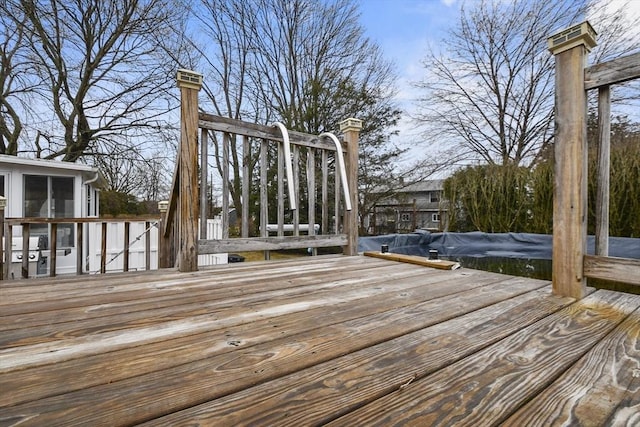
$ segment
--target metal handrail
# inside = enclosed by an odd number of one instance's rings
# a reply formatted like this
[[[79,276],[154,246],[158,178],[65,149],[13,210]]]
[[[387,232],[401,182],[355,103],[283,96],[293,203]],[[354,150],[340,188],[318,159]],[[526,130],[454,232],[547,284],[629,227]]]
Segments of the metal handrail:
[[[351,201],[346,172],[346,168],[342,151],[342,146],[340,142],[337,137],[333,134],[329,132],[324,132],[319,135],[320,138],[327,137],[333,141],[336,147],[336,153],[339,171],[340,178],[342,183],[343,191],[345,199],[345,208],[348,212],[352,210]]]
[[[294,181],[292,164],[291,155],[290,144],[288,132],[286,128],[281,122],[276,122],[272,125],[279,129],[282,135],[283,139],[283,145],[284,151],[287,180],[287,184],[288,188],[290,203],[290,209],[295,210],[297,209],[295,196],[294,191]]]

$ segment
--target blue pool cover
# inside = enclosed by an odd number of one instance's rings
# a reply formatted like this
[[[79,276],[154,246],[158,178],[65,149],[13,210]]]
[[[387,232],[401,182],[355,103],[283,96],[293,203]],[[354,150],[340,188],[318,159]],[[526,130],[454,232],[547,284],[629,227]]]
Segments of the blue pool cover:
[[[358,241],[358,251],[379,251],[382,245],[388,245],[390,252],[410,255],[429,256],[429,250],[437,249],[438,255],[451,259],[458,257],[486,257],[536,259],[552,259],[552,235],[521,233],[486,233],[480,232],[458,233],[432,233],[425,231],[418,230],[413,233],[364,237],[360,237]],[[609,241],[609,256],[640,259],[640,239],[632,238],[611,237]],[[587,253],[594,254],[595,240],[593,236],[588,236]]]

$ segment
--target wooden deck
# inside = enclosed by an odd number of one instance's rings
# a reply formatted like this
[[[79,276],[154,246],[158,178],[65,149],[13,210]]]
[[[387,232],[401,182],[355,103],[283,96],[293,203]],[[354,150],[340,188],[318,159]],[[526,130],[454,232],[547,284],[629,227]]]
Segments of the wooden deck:
[[[106,425],[293,425],[493,425],[640,425],[640,296],[599,290],[579,301],[552,296],[550,283],[465,269],[446,271],[366,257],[308,257],[282,262],[236,264],[194,273],[167,271],[23,281],[0,282],[0,426]]]

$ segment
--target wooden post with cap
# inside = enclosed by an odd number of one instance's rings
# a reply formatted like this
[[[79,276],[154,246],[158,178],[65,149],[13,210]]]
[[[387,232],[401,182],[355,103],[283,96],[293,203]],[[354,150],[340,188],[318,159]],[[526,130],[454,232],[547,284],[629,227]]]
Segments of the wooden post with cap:
[[[359,134],[362,127],[362,121],[354,118],[349,118],[340,122],[340,129],[343,133],[346,146],[345,164],[351,202],[351,211],[345,211],[344,216],[344,231],[347,236],[347,244],[343,248],[343,254],[348,255],[357,255],[358,233],[358,168],[359,146]]]
[[[584,256],[586,252],[587,228],[587,146],[586,138],[587,118],[587,101],[584,83],[584,71],[587,54],[596,44],[595,32],[589,23],[585,21],[555,34],[548,39],[549,50],[555,55],[556,71],[554,165],[553,238],[552,265],[553,294],[581,299],[586,293],[586,281],[583,274]]]
[[[181,127],[179,157],[179,222],[179,244],[178,269],[182,272],[197,271],[198,250],[197,245],[198,215],[198,145],[198,93],[202,85],[202,75],[188,70],[181,70],[177,71],[177,83],[181,93]]]

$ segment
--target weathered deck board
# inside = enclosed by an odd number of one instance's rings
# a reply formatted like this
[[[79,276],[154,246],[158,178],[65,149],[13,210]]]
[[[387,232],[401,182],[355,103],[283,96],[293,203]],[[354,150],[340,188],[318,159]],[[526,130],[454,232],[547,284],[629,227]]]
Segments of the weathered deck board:
[[[403,386],[483,348],[571,303],[572,299],[551,297],[549,288],[531,291],[518,296],[517,292],[527,288],[521,284],[515,284],[510,289],[510,296],[517,296],[517,301],[504,301],[458,317],[365,349],[235,394],[152,421],[148,425],[184,425],[195,422],[205,425],[280,425],[284,423],[295,425],[313,425],[325,423],[384,395],[403,392]],[[495,296],[502,291],[491,286],[494,296],[492,300],[488,294],[479,295],[485,302],[496,301]],[[325,409],[328,405],[333,408],[332,414],[327,414]],[[513,315],[517,313],[521,314],[514,322]]]
[[[293,298],[297,295],[306,299],[311,294],[325,294],[335,292],[334,288],[348,282],[350,289],[368,289],[372,282],[362,277],[362,272],[353,268],[346,271],[325,274],[320,282],[293,287],[284,280],[279,279],[276,283],[264,279],[255,284],[248,282],[236,282],[233,289],[213,287],[198,289],[188,286],[190,290],[187,294],[183,289],[178,289],[179,295],[172,291],[171,299],[163,296],[158,300],[154,296],[157,292],[150,289],[147,300],[138,298],[131,300],[129,295],[121,295],[121,302],[95,307],[75,307],[71,310],[62,308],[41,313],[36,317],[30,312],[27,319],[23,316],[13,316],[17,320],[12,323],[20,327],[6,332],[0,339],[0,346],[8,347],[57,340],[63,335],[71,337],[85,334],[85,330],[90,330],[94,333],[165,322],[182,318],[188,318],[213,312],[218,313],[227,310],[240,302],[245,305],[254,305],[259,303]],[[408,279],[417,274],[390,266],[379,268],[380,280]],[[55,318],[63,320],[63,322],[56,322]],[[29,327],[31,323],[36,323],[35,327]],[[118,317],[115,321],[110,319],[114,316]],[[192,285],[186,283],[178,287]],[[125,307],[127,312],[121,313]]]
[[[533,398],[594,346],[598,340],[610,332],[640,305],[640,297],[636,296],[604,291],[598,291],[558,313],[553,314],[537,323],[514,334],[499,343],[461,361],[453,364],[422,380],[413,382],[400,393],[385,396],[337,420],[331,425],[377,424],[394,425],[408,423],[418,425],[466,425],[473,426],[499,423],[525,402]]]
[[[505,424],[512,426],[522,426],[525,422],[539,425],[549,425],[555,422],[567,425],[633,425],[640,423],[640,313],[637,309],[617,328],[596,345],[593,349],[549,387],[508,419]],[[621,409],[617,408],[622,401],[626,402]]]
[[[600,290],[580,302],[552,296],[547,282],[464,269],[445,271],[373,258],[337,256],[232,265],[193,273],[161,272],[4,283],[0,287],[0,425],[129,425],[147,422],[153,425],[304,425],[332,422],[338,425],[391,424],[428,424],[435,419],[444,424],[488,424],[505,420],[515,426],[537,414],[540,426],[561,422],[564,413],[576,417],[599,401],[603,422],[634,424],[639,400],[638,308],[640,297]]]

